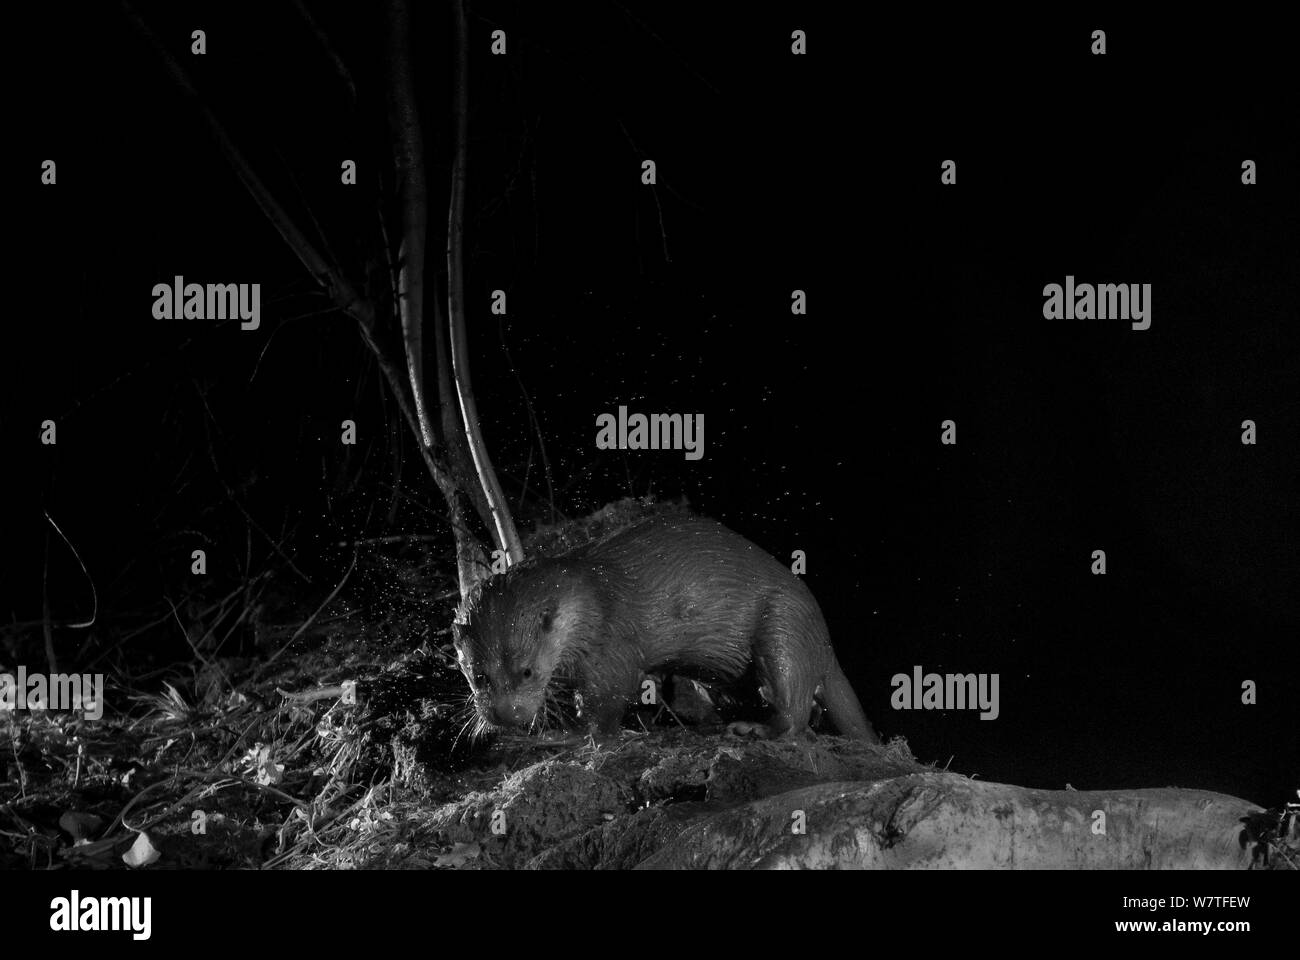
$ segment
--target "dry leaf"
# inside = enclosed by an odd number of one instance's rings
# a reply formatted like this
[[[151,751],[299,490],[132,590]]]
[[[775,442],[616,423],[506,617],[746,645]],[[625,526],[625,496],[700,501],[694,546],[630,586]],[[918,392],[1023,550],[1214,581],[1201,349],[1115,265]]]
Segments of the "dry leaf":
[[[102,818],[92,813],[68,811],[59,818],[59,826],[73,838],[74,842],[84,842],[85,838],[99,829],[102,824]]]
[[[481,852],[481,848],[477,842],[454,844],[451,850],[447,853],[434,856],[434,865],[445,867],[461,867],[465,862],[478,858]]]
[[[159,860],[161,856],[160,852],[151,843],[146,833],[142,832],[137,835],[136,840],[132,846],[121,858],[128,866],[135,867],[147,866]]]

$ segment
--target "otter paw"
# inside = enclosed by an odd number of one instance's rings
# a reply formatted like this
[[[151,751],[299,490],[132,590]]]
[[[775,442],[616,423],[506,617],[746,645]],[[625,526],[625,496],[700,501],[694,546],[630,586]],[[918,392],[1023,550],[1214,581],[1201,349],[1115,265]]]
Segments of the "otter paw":
[[[749,739],[774,739],[776,734],[773,728],[766,724],[743,721],[735,721],[727,725],[727,734],[734,736]]]

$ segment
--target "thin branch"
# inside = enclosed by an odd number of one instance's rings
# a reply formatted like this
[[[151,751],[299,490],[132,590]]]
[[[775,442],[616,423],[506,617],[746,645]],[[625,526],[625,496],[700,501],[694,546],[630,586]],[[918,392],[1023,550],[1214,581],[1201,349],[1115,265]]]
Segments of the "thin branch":
[[[424,271],[428,215],[423,138],[414,81],[414,71],[410,49],[410,11],[406,0],[389,0],[388,60],[390,64],[389,109],[393,131],[395,164],[399,180],[402,217],[402,241],[399,253],[399,286],[397,298],[413,402],[423,444],[430,448],[436,443],[425,394],[423,370]]]
[[[447,239],[448,295],[452,373],[470,454],[490,513],[495,544],[506,552],[511,563],[520,563],[525,555],[483,440],[471,383],[467,346],[463,251],[464,243],[464,212],[468,157],[468,24],[463,0],[454,0],[453,13],[455,37],[453,83],[454,138]],[[465,571],[462,566],[462,586]]]
[[[73,554],[81,568],[91,589],[92,599],[92,611],[90,620],[61,624],[74,629],[84,629],[93,626],[96,620],[98,607],[97,594],[93,580],[84,562],[71,542],[55,522],[48,512],[44,512],[46,519],[63,540]]]
[[[710,81],[697,71],[679,51],[663,40],[663,38],[645,23],[633,15],[622,3],[612,0],[614,6],[618,7],[626,19],[648,34],[675,58],[691,75],[716,96],[722,97],[723,95]]]
[[[294,0],[294,6],[299,15],[309,28],[334,70],[346,87],[348,92],[349,106],[355,107],[357,96],[356,85],[348,68],[335,49],[326,33],[312,16],[301,0]]]

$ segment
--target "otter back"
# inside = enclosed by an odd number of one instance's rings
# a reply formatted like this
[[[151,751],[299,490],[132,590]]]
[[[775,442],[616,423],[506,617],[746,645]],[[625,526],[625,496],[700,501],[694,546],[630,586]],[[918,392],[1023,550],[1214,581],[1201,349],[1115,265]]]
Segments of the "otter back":
[[[788,735],[806,731],[815,700],[821,700],[841,734],[875,742],[876,738],[834,656],[821,610],[805,584],[757,546],[715,521],[677,516],[652,518],[561,557],[524,564],[487,582],[457,617],[456,643],[481,721],[487,724],[525,725],[543,711],[547,686],[555,680],[573,685],[582,693],[585,716],[602,735],[617,732],[626,708],[634,702],[645,672],[667,665],[696,667],[733,680],[754,665],[763,698],[773,707],[772,735]]]

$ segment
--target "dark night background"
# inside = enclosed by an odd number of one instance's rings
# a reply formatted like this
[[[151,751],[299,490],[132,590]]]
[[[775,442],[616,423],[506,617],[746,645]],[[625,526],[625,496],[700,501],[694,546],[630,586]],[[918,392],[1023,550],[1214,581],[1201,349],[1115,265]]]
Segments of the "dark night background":
[[[1113,17],[1012,20],[838,19],[843,6],[626,3],[472,3],[468,282],[475,385],[487,441],[509,492],[543,484],[520,383],[536,405],[563,510],[574,516],[626,493],[682,496],[782,558],[801,547],[841,661],[880,732],[905,735],[916,755],[982,778],[1044,788],[1197,787],[1276,805],[1297,789],[1300,380],[1297,102],[1288,33],[1275,24],[1145,24]],[[246,512],[314,579],[313,600],[337,582],[342,560],[326,546],[346,536],[445,532],[440,504],[352,321],[332,311],[236,180],[200,123],[114,5],[47,4],[11,13],[25,72],[10,78],[10,299],[0,363],[5,488],[0,616],[16,624],[40,619],[45,507],[80,551],[98,587],[102,616],[149,603],[187,574],[189,550],[208,537],[210,567],[244,563]],[[140,3],[137,8],[178,57],[266,180],[301,214],[305,195],[341,260],[376,221],[372,194],[338,185],[339,161],[356,158],[364,181],[388,155],[371,9],[311,5],[358,79],[356,108],[288,4]],[[430,269],[444,268],[450,67],[448,21],[441,4],[418,4],[416,46],[430,170]],[[178,274],[197,282],[262,282],[262,329],[151,318],[152,285]],[[595,451],[595,416],[618,408],[705,414],[705,457]],[[891,711],[889,677],[912,669],[1001,674],[1001,717]],[[1122,321],[1044,321],[1041,288],[1070,274],[1080,282],[1152,283],[1153,327],[1139,334]],[[85,579],[57,542],[49,566],[55,618],[88,613]],[[96,652],[84,632],[55,634],[67,670]],[[510,292],[507,323],[487,313],[489,290]],[[658,162],[658,195],[638,181],[644,155]],[[489,31],[507,30],[509,57],[487,56]],[[341,450],[342,419],[358,420],[360,445]],[[789,315],[793,288],[808,290],[810,316]],[[58,447],[39,446],[39,422],[58,421]],[[809,31],[809,56],[789,55],[793,28]],[[1093,28],[1107,29],[1108,56],[1087,54]],[[39,163],[58,161],[58,187],[39,186]],[[193,28],[208,31],[207,57],[188,55]],[[957,160],[958,186],[939,186],[939,163]],[[1258,161],[1259,186],[1239,184],[1244,158]],[[945,418],[958,422],[958,447],[938,444]],[[1258,446],[1240,445],[1241,420],[1258,422]],[[1259,683],[1259,706],[1239,704],[1245,679]],[[1108,575],[1089,574],[1090,552],[1107,551]],[[43,662],[33,630],[28,663]]]

